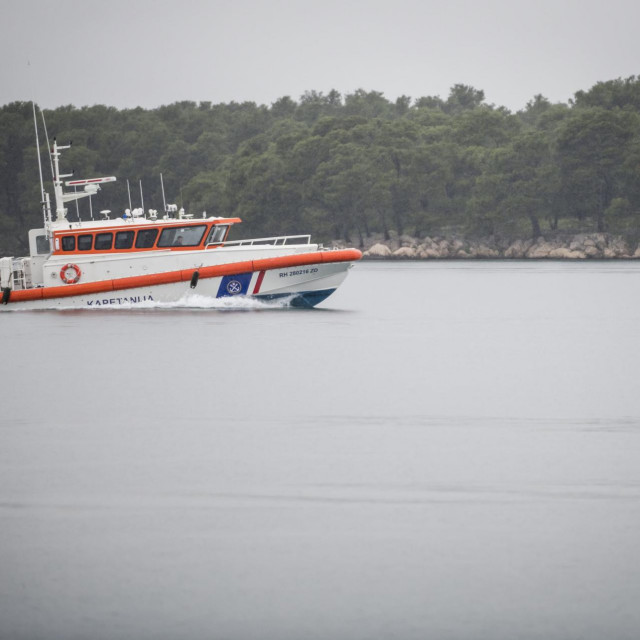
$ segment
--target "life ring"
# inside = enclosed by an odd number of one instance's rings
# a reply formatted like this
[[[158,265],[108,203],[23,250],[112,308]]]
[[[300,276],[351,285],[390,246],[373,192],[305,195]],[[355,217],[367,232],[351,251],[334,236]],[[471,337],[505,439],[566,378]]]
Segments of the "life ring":
[[[60,273],[60,277],[63,282],[67,284],[73,284],[77,283],[80,279],[81,275],[81,270],[76,264],[68,263],[62,267]]]

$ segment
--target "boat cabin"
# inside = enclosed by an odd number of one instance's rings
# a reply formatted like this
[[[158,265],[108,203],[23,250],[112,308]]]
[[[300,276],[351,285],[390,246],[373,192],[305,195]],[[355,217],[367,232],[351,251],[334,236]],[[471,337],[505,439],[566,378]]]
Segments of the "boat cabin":
[[[222,218],[214,220],[208,219],[193,221],[161,222],[135,226],[126,224],[126,228],[118,227],[95,227],[58,230],[53,230],[53,244],[51,251],[53,255],[100,254],[162,250],[191,250],[215,248],[225,242],[232,224],[240,222],[240,218]],[[46,242],[46,236],[35,236],[35,248],[39,254],[38,240],[43,237]],[[44,250],[44,241],[40,241]]]

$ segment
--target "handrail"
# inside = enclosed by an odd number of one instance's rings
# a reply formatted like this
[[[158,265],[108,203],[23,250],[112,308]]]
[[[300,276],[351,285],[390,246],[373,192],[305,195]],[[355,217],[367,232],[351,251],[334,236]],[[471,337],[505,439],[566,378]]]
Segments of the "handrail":
[[[213,242],[206,245],[206,247],[214,246],[218,247],[239,246],[253,246],[258,245],[281,246],[295,244],[310,244],[311,235],[294,235],[290,236],[282,236],[262,238],[252,239],[236,240],[224,242]],[[297,242],[292,242],[293,239]]]
[[[12,258],[12,271],[11,275],[13,279],[13,289],[15,290],[28,289],[30,282],[28,282],[25,266],[25,262],[30,258]]]

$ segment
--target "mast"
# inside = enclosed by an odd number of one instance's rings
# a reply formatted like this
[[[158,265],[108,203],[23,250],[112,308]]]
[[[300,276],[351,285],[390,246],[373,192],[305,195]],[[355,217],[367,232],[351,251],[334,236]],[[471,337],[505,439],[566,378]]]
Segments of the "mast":
[[[49,159],[51,175],[52,177],[54,172],[53,169],[53,163],[51,155],[51,146],[49,140],[48,132],[46,124],[45,116],[44,115],[44,111],[41,110],[41,114],[43,125],[45,135],[47,143],[47,148],[49,152]],[[51,218],[50,211],[49,209],[49,218]],[[50,206],[50,200],[49,203]]]
[[[163,182],[163,176],[160,172],[161,190],[162,190],[163,204],[165,215],[167,212],[167,207],[166,203],[164,187]]]
[[[144,201],[143,197],[142,182],[140,178],[139,180],[140,193],[141,203],[141,207],[143,215],[144,215]]]
[[[83,191],[71,193],[66,193],[63,191],[63,178],[71,177],[74,174],[60,174],[59,161],[60,151],[71,147],[71,143],[68,145],[59,145],[54,137],[53,147],[51,154],[53,161],[53,176],[54,190],[56,202],[56,221],[60,222],[66,220],[67,210],[64,205],[67,202],[80,199],[84,197],[89,197],[97,193],[100,189],[100,184],[115,181],[115,176],[108,177],[85,179],[69,181],[65,182],[64,185],[68,187],[83,187]]]
[[[53,177],[54,191],[56,203],[56,221],[65,221],[67,210],[64,206],[64,193],[62,187],[62,182],[61,178],[70,177],[73,175],[71,174],[60,175],[59,166],[60,150],[71,148],[71,144],[64,146],[59,146],[55,137],[51,154],[52,156],[54,173]]]
[[[36,149],[37,153],[39,174],[41,194],[41,204],[43,213],[44,225],[45,229],[47,226],[47,222],[50,222],[51,214],[48,204],[48,199],[45,195],[43,176],[41,159],[39,139],[35,102],[32,101],[35,134],[36,138]]]
[[[129,210],[130,212],[132,209],[132,204],[131,199],[130,186],[129,179],[127,179],[127,190],[128,194]]]

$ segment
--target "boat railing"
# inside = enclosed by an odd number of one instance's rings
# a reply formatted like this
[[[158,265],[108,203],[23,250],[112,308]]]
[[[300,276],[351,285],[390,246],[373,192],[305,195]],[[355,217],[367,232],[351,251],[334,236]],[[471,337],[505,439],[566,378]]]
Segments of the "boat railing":
[[[295,235],[293,236],[281,236],[264,238],[252,239],[236,240],[224,242],[217,242],[209,243],[207,247],[213,246],[220,247],[247,246],[254,246],[263,245],[278,246],[310,244],[311,235]]]
[[[18,258],[8,257],[0,259],[0,284],[2,288],[8,287],[15,290],[22,290],[31,288],[32,284],[31,279],[30,258]]]

